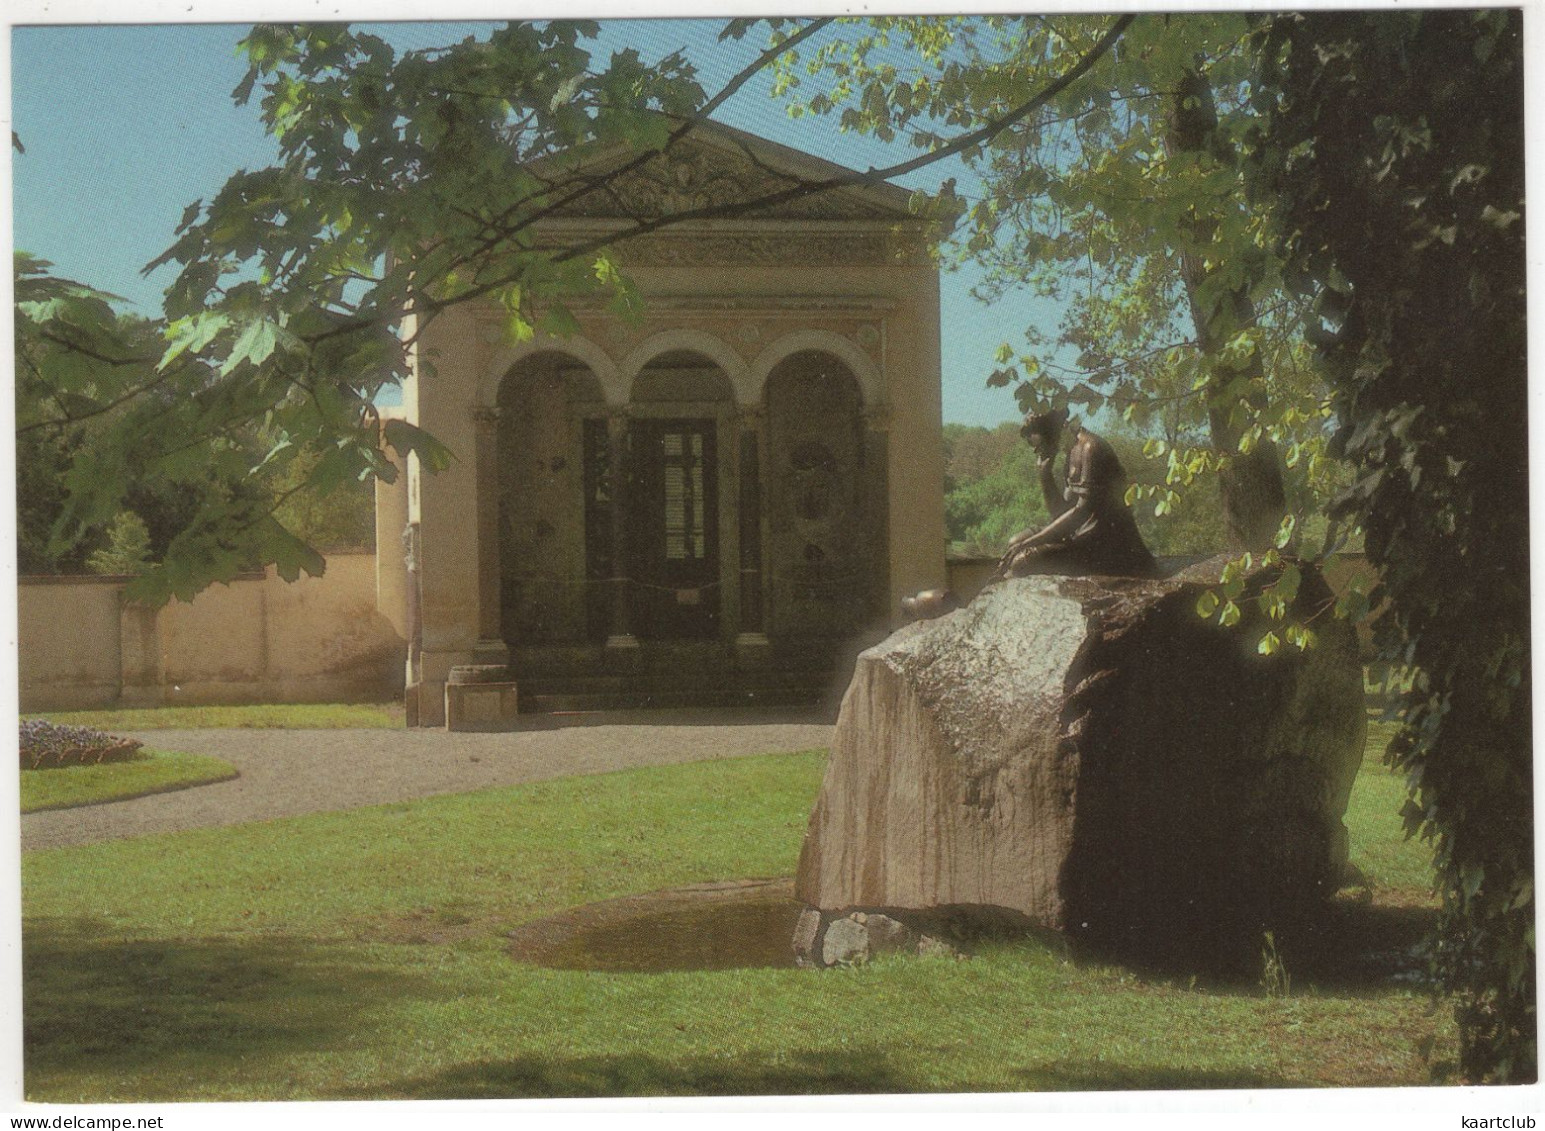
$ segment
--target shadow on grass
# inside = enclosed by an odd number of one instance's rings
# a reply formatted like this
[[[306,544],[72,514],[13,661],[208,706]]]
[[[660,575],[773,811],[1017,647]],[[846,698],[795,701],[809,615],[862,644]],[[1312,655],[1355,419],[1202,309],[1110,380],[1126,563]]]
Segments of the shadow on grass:
[[[1422,946],[1435,927],[1438,911],[1428,905],[1372,903],[1338,899],[1301,921],[1276,923],[1268,949],[1265,926],[1238,926],[1199,936],[1193,950],[1159,953],[1147,946],[1140,932],[1111,946],[1075,945],[1071,950],[1080,961],[1121,965],[1148,977],[1170,978],[1194,976],[1214,988],[1255,990],[1261,985],[1269,949],[1294,991],[1312,989],[1362,997],[1387,991],[1396,984],[1422,982],[1427,968]]]
[[[153,1088],[156,1069],[173,1059],[214,1072],[271,1048],[291,1052],[330,1046],[358,1026],[360,1008],[376,996],[432,995],[433,989],[394,970],[378,970],[339,959],[337,949],[294,939],[122,940],[93,920],[52,918],[29,923],[24,936],[23,1002],[25,1054],[30,1085],[37,1077],[108,1071],[138,1073]]]
[[[1283,941],[1283,958],[1295,984],[1311,984],[1322,989],[1353,994],[1369,993],[1386,988],[1392,980],[1421,980],[1426,970],[1423,946],[1436,927],[1438,910],[1427,906],[1337,902],[1328,907],[1320,920],[1290,933]]]
[[[655,1057],[636,1053],[614,1056],[548,1057],[534,1056],[457,1066],[435,1074],[383,1084],[379,1090],[353,1090],[331,1097],[343,1099],[499,1099],[674,1096],[894,1094],[973,1090],[970,1081],[952,1082],[948,1089],[930,1088],[917,1072],[880,1049],[805,1050],[772,1057]],[[1253,1074],[1147,1068],[1088,1062],[1059,1064],[1007,1073],[1013,1091],[1102,1091],[1258,1088],[1280,1086],[1280,1081]],[[1004,1091],[1003,1077],[981,1082],[981,1091]]]
[[[1219,1090],[1279,1088],[1293,1086],[1280,1079],[1255,1073],[1123,1065],[1104,1062],[1061,1062],[1047,1067],[1021,1072],[1023,1091],[1069,1091],[1092,1092],[1164,1090]]]

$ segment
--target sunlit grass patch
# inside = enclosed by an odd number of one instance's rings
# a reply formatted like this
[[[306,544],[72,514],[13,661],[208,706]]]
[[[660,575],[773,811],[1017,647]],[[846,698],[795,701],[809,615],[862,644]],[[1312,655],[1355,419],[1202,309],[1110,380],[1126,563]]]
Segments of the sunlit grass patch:
[[[143,749],[126,761],[20,771],[21,811],[25,813],[122,800],[227,780],[238,777],[236,768],[228,763],[206,755]]]
[[[647,973],[545,968],[515,961],[507,935],[516,926],[601,900],[698,883],[792,874],[824,761],[814,752],[652,768],[247,825],[29,853],[25,856],[27,1095],[36,1101],[509,1097],[1423,1085],[1454,1041],[1448,1016],[1431,1010],[1423,987],[1344,961],[1331,972],[1290,967],[1291,990],[1273,997],[1254,982],[1191,982],[1077,960],[1055,941],[1003,940],[978,946],[974,958],[883,956],[863,966],[820,971],[765,967]],[[1372,753],[1356,786],[1350,815],[1354,862],[1370,881],[1366,900],[1337,901],[1344,937],[1373,948],[1410,926],[1400,915],[1430,915],[1423,846],[1404,841],[1397,812],[1401,784]]]
[[[51,712],[46,715],[29,715],[24,718],[45,717],[55,722],[93,727],[110,731],[139,731],[156,729],[248,728],[315,729],[376,729],[402,727],[404,720],[403,708],[398,704],[255,704],[230,706],[176,706]]]

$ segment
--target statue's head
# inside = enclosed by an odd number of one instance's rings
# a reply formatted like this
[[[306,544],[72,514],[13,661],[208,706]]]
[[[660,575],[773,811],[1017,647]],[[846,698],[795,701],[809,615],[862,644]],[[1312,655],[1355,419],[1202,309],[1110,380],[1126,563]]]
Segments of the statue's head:
[[[1068,422],[1069,417],[1066,409],[1053,409],[1040,412],[1033,412],[1026,415],[1021,428],[1021,436],[1039,452],[1054,451]]]

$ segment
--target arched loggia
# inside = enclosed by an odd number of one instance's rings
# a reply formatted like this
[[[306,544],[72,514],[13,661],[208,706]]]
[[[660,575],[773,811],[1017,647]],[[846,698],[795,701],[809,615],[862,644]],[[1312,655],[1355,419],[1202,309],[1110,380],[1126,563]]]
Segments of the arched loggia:
[[[769,536],[765,551],[770,633],[785,637],[844,639],[860,631],[875,614],[886,579],[878,516],[883,513],[884,461],[871,449],[863,415],[863,398],[858,380],[843,359],[819,349],[790,354],[771,369],[765,385],[767,452],[764,492]]]
[[[501,634],[510,646],[581,642],[606,632],[605,580],[610,576],[609,547],[597,539],[596,466],[605,449],[605,404],[598,376],[576,358],[552,350],[524,356],[509,369],[496,391],[499,410],[496,453]]]

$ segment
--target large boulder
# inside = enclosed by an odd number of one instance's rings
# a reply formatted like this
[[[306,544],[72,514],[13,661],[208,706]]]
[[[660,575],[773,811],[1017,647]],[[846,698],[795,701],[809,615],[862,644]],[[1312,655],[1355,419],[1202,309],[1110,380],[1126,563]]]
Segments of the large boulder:
[[[821,929],[807,929],[803,958],[821,965],[823,928],[860,910],[893,916],[983,913],[989,919],[1063,931],[1098,947],[1161,961],[1197,953],[1226,938],[1250,938],[1304,913],[1337,889],[1348,857],[1344,812],[1362,753],[1365,727],[1361,669],[1352,631],[1326,611],[1331,595],[1319,576],[1306,572],[1292,615],[1313,620],[1318,642],[1306,653],[1290,646],[1264,656],[1255,647],[1263,629],[1249,597],[1274,577],[1259,567],[1247,580],[1244,622],[1227,630],[1198,616],[1198,598],[1218,580],[1223,558],[1161,580],[1034,577],[998,583],[958,612],[908,626],[861,654],[840,711],[829,767],[805,837],[795,897],[821,913]]]

